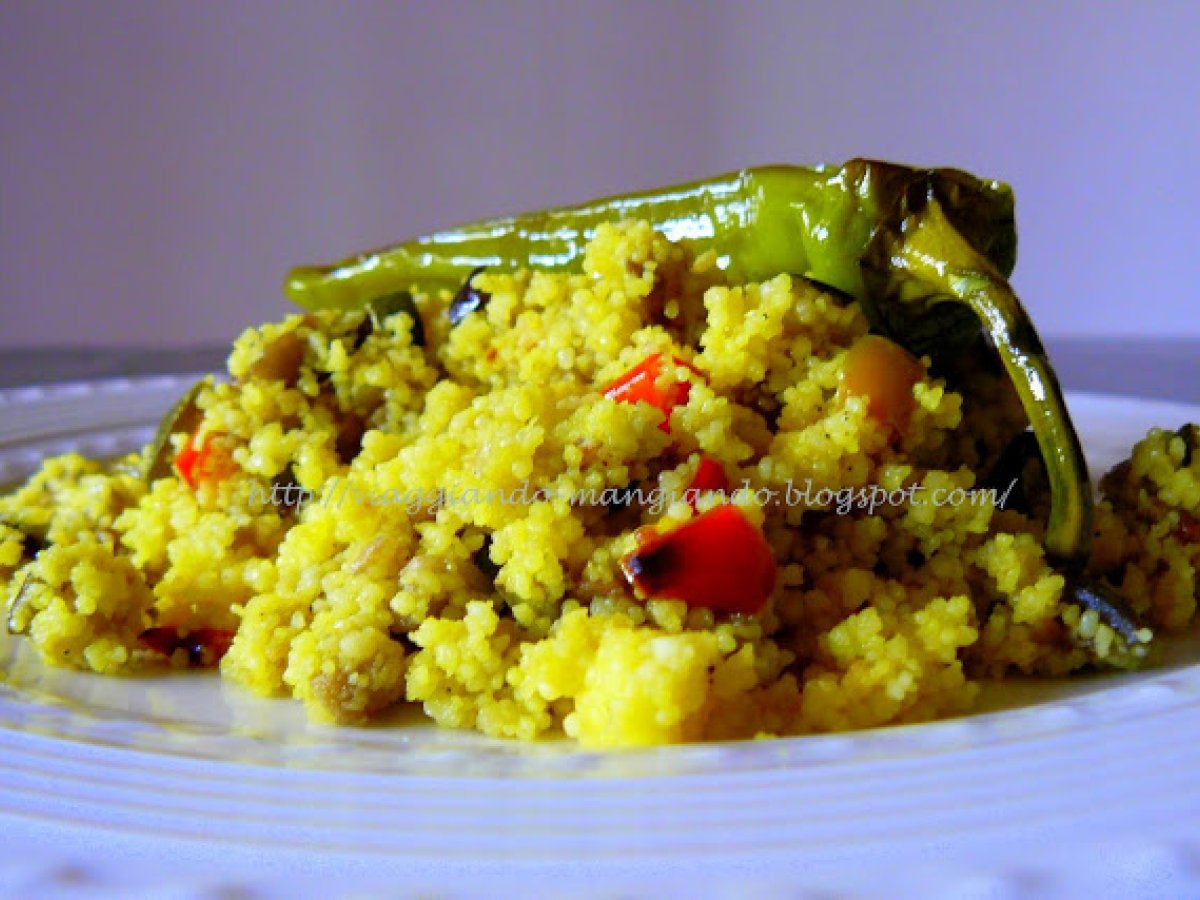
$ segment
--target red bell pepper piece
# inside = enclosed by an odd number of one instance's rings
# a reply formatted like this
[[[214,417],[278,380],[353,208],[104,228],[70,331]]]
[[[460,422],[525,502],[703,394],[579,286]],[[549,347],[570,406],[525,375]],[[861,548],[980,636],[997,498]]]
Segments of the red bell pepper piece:
[[[198,485],[198,470],[205,454],[204,445],[196,447],[196,439],[194,436],[177,454],[174,461],[175,468],[180,478],[193,489]]]
[[[201,440],[197,434],[176,454],[174,466],[180,478],[194,490],[203,479],[223,479],[233,470],[233,463],[227,453],[214,446],[211,437]]]
[[[1180,523],[1175,532],[1175,535],[1180,542],[1195,544],[1200,542],[1200,519],[1184,511],[1179,512]]]
[[[686,380],[675,380],[663,386],[662,377],[664,362],[662,353],[653,353],[632,369],[605,387],[602,391],[607,398],[620,402],[646,402],[663,412],[665,420],[658,426],[665,432],[670,432],[669,419],[671,410],[676,406],[686,403],[691,389],[691,383]],[[702,373],[689,363],[676,357],[671,357],[675,364],[684,366],[702,377]]]
[[[690,605],[731,613],[755,614],[763,608],[775,586],[776,566],[772,552],[763,534],[733,505],[722,505],[706,512],[673,531],[640,539],[638,548],[624,557],[621,564],[624,574],[640,596],[678,599]]]
[[[685,499],[694,509],[701,493],[708,491],[719,491],[727,494],[729,490],[729,482],[723,468],[718,462],[704,455],[700,460],[695,474],[689,486],[685,492]]]

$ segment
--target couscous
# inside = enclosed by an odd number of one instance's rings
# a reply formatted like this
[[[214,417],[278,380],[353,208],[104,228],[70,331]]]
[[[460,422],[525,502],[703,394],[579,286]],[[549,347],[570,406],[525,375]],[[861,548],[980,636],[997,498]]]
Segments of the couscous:
[[[1048,556],[1044,539],[1049,490],[1034,460],[1004,469],[1029,422],[1014,389],[989,361],[945,368],[872,331],[861,304],[822,284],[785,272],[750,282],[718,266],[717,254],[666,237],[645,220],[597,225],[578,272],[480,271],[455,290],[419,291],[361,309],[312,311],[246,331],[233,346],[226,379],[208,378],[169,416],[160,439],[142,454],[104,463],[70,455],[49,459],[28,482],[0,500],[0,571],[10,631],[27,636],[47,662],[115,675],[163,667],[219,667],[220,676],[257,694],[295,697],[321,722],[363,723],[400,703],[419,704],[438,725],[525,740],[563,733],[593,748],[824,732],[934,719],[970,710],[981,679],[1139,665],[1155,632],[1184,629],[1195,617],[1200,540],[1200,429],[1151,432],[1104,482],[1087,569],[1067,573]],[[1073,578],[1108,583],[1124,602],[1116,611],[1072,594]]]

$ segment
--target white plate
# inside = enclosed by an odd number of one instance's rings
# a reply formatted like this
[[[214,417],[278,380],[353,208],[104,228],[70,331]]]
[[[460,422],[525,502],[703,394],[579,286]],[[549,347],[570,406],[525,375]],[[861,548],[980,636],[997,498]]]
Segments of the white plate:
[[[580,752],[564,742],[522,745],[434,729],[403,713],[393,727],[338,730],[309,725],[296,703],[255,699],[204,675],[111,679],[43,668],[22,640],[2,637],[0,651],[6,673],[0,692],[0,893],[72,893],[79,885],[128,897],[130,890],[291,894],[297,883],[310,892],[453,890],[468,893],[655,893],[666,887],[748,897],[815,892],[965,896],[1200,896],[1200,639],[1171,640],[1165,663],[1154,671],[1059,682],[1025,682],[986,691],[983,711],[961,719],[851,734],[602,754]],[[163,378],[0,391],[0,484],[22,476],[46,453],[71,449],[107,456],[140,446],[189,379]],[[1070,403],[1096,473],[1113,464],[1149,426],[1200,420],[1200,407],[1075,394]]]

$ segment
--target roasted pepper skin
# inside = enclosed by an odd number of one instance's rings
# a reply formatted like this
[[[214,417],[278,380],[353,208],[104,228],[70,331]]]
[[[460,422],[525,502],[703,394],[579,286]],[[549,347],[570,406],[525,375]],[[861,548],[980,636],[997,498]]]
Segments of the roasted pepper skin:
[[[854,160],[840,167],[770,166],[746,169],[702,181],[473,223],[358,254],[331,265],[296,267],[286,277],[285,293],[305,308],[358,308],[375,297],[411,285],[457,289],[478,267],[508,271],[527,266],[554,271],[578,269],[585,246],[601,223],[643,218],[671,240],[690,240],[698,251],[716,250],[719,266],[744,279],[763,279],[784,272],[805,275],[860,299],[865,294],[860,262],[880,222],[914,181],[930,178],[953,189],[956,223],[1006,276],[1016,262],[1012,191],[1005,185],[950,169],[923,170],[868,160]]]
[[[374,297],[408,287],[456,289],[480,265],[500,270],[534,267],[551,270],[577,270],[586,244],[600,223],[623,219],[646,219],[671,240],[689,240],[698,251],[715,250],[720,266],[736,277],[757,281],[784,272],[812,279],[860,300],[874,329],[919,354],[956,343],[936,330],[947,320],[933,314],[948,301],[970,309],[994,345],[1022,401],[1046,463],[1053,495],[1045,541],[1050,554],[1062,562],[1080,564],[1086,558],[1091,534],[1091,490],[1085,463],[1056,379],[1035,330],[1007,280],[1017,258],[1013,194],[1007,185],[948,168],[923,169],[857,158],[841,166],[773,166],[747,169],[704,181],[466,225],[350,257],[334,265],[296,268],[288,275],[284,291],[305,308],[359,308]]]

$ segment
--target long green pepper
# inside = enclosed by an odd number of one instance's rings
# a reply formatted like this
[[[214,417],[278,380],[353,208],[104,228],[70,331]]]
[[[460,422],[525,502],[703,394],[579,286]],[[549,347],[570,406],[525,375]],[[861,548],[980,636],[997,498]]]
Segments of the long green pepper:
[[[1029,418],[1048,473],[1053,501],[1045,537],[1048,552],[1070,566],[1082,565],[1090,544],[1092,511],[1090,483],[1082,452],[1055,376],[1033,325],[1007,280],[1015,263],[1016,243],[1012,193],[1009,186],[948,168],[922,169],[857,158],[840,167],[775,166],[746,169],[705,181],[469,224],[355,256],[329,266],[295,268],[288,276],[284,290],[293,301],[306,308],[360,308],[374,298],[407,287],[455,289],[479,266],[505,271],[528,267],[558,271],[578,269],[585,245],[600,223],[644,218],[671,240],[689,240],[698,251],[715,250],[720,266],[736,277],[757,281],[783,272],[802,275],[845,292],[861,302],[875,328],[912,349],[936,353],[955,336],[930,331],[940,320],[929,313],[946,302],[970,308],[994,346]]]

